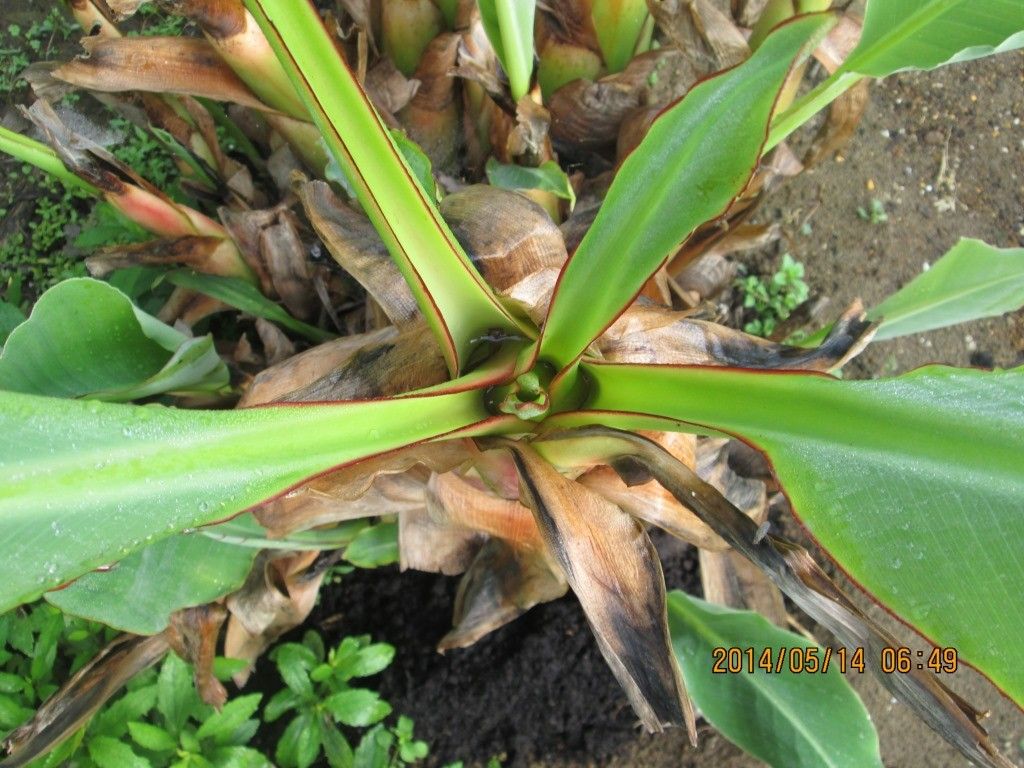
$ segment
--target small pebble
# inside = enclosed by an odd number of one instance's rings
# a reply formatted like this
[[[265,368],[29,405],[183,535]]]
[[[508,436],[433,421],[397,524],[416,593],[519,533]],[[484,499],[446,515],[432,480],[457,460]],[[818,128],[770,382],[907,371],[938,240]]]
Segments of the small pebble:
[[[930,130],[925,136],[924,140],[926,144],[933,145],[938,145],[944,143],[945,139],[944,135],[939,130]]]

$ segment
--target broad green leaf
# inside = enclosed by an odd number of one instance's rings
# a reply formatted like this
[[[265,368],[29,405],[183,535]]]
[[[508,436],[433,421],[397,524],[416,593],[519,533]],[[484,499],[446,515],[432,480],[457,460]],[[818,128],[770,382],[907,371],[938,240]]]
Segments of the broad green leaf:
[[[0,389],[59,397],[87,397],[118,402],[169,392],[215,391],[228,385],[228,371],[214,349],[212,337],[189,338],[134,307],[128,297],[107,283],[87,278],[76,278],[59,283],[41,296],[28,319],[12,332],[0,355]]]
[[[499,331],[519,335],[525,331],[501,303],[481,277],[415,178],[356,78],[339,56],[334,39],[326,32],[314,6],[289,0],[245,0],[284,67],[336,160],[348,176],[360,202],[410,286],[422,312],[433,330],[453,376],[461,370],[476,340]]]
[[[1024,46],[1024,5],[1017,0],[869,0],[860,41],[841,68],[840,72],[853,72],[872,77],[880,77],[910,69],[928,70],[947,64],[975,59]]]
[[[971,60],[1024,46],[1024,4],[1017,0],[868,0],[860,42],[841,67],[832,75],[778,116],[773,124],[767,147],[773,147],[820,110],[863,77],[884,77],[903,70],[928,70],[947,64]]]
[[[830,662],[826,673],[821,671],[827,651],[794,634],[773,625],[757,613],[725,608],[675,590],[668,597],[668,616],[673,645],[683,671],[688,692],[704,716],[726,738],[774,768],[837,768],[882,766],[878,738],[864,706],[837,667]],[[715,649],[752,649],[751,655],[740,654],[741,671],[714,672]],[[757,664],[765,653],[770,672]]]
[[[300,321],[293,317],[279,305],[266,297],[252,284],[239,278],[201,273],[192,270],[182,269],[167,273],[166,279],[174,285],[202,293],[250,314],[272,321],[315,342],[320,342],[334,338],[334,334]]]
[[[549,192],[560,198],[568,200],[571,208],[575,205],[576,199],[575,192],[566,174],[556,161],[550,160],[537,167],[527,167],[514,164],[503,164],[492,156],[486,163],[486,172],[489,183],[493,186],[513,190],[529,190],[534,189]]]
[[[174,751],[177,747],[177,742],[167,731],[151,724],[143,722],[128,722],[128,729],[133,741],[144,749],[157,752],[166,751]]]
[[[344,552],[345,559],[357,566],[363,568],[372,568],[397,562],[399,554],[398,545],[398,528],[397,523],[381,523],[361,530]]]
[[[173,533],[222,520],[331,468],[477,424],[488,418],[482,398],[474,391],[330,405],[292,405],[229,411],[186,411],[155,405],[141,407],[39,397],[0,391],[0,521],[0,612],[100,566],[116,561]]]
[[[944,327],[980,318],[998,315],[1017,309],[1024,303],[1024,248],[999,249],[975,239],[963,239],[930,268],[869,312],[867,317],[882,321],[874,340],[882,340]]]
[[[1024,519],[1020,507],[1024,489],[1024,368],[991,372],[931,366],[897,378],[850,382],[819,375],[665,366],[586,365],[596,393],[588,406],[592,411],[561,418],[566,424],[599,421],[610,426],[668,428],[690,431],[717,430],[740,436],[766,453],[795,510],[812,534],[854,580],[939,646],[957,648],[960,658],[978,668],[1015,701],[1024,703],[1024,645],[1016,641],[1024,632],[1024,615],[1014,609],[1024,591],[1024,573],[1019,544],[1024,538]],[[645,415],[677,420],[674,425]]]
[[[168,537],[129,555],[108,571],[87,573],[64,589],[45,594],[46,599],[67,613],[98,621],[121,630],[139,634],[154,634],[163,630],[169,622],[170,614],[182,608],[209,603],[237,589],[245,582],[258,549],[224,543],[193,533]]]
[[[347,689],[331,695],[322,702],[323,706],[337,721],[352,727],[365,727],[376,723],[391,713],[391,706],[386,702],[381,700],[377,692],[367,689]]]
[[[10,334],[15,328],[25,321],[26,318],[19,308],[1,299],[0,300],[0,354]]]
[[[517,102],[528,93],[533,67],[534,50],[533,39],[536,0],[478,0],[481,21],[488,38],[508,78],[512,97]]]
[[[792,66],[835,21],[829,13],[801,17],[775,30],[747,62],[694,86],[687,95],[656,120],[642,143],[622,164],[594,222],[561,274],[543,331],[540,355],[561,367],[572,363],[635,297],[647,280],[699,225],[721,214],[747,183],[758,160],[775,99]]]
[[[128,745],[107,736],[95,736],[87,741],[89,755],[98,768],[150,768],[151,764],[147,759],[136,754]]]
[[[271,764],[263,754],[255,749],[249,747],[237,746],[231,746],[219,747],[212,752],[212,762],[215,768],[270,768]]]

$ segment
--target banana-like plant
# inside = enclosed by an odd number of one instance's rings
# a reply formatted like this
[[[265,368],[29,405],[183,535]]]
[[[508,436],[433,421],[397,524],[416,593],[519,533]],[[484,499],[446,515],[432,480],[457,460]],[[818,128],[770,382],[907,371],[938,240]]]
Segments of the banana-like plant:
[[[264,51],[264,77],[245,80],[283,132],[308,137],[311,123],[389,253],[415,305],[396,326],[357,340],[336,339],[256,378],[238,410],[222,411],[104,403],[162,392],[206,391],[224,382],[208,363],[182,366],[186,339],[116,296],[85,281],[54,289],[92,295],[149,355],[145,367],[118,361],[119,376],[95,382],[87,356],[96,338],[84,313],[60,323],[52,300],[12,333],[0,358],[0,548],[1,611],[40,597],[141,634],[160,634],[182,654],[201,660],[224,620],[223,609],[193,607],[228,595],[228,646],[250,658],[309,606],[324,565],[312,552],[349,540],[329,525],[397,512],[403,564],[465,574],[447,648],[469,644],[537,603],[572,590],[580,601],[606,659],[648,730],[684,724],[695,741],[695,716],[673,648],[664,582],[645,521],[711,550],[734,549],[849,648],[859,648],[885,684],[971,760],[985,766],[1009,766],[978,723],[980,714],[924,668],[883,675],[883,649],[896,643],[849,602],[805,551],[752,520],[728,479],[714,486],[697,475],[694,434],[736,437],[763,452],[798,514],[824,549],[875,598],[942,647],[953,647],[1018,703],[1024,701],[1020,560],[1024,370],[982,372],[931,366],[891,380],[847,381],[829,375],[878,333],[892,336],[1019,307],[1023,253],[965,240],[918,282],[866,316],[858,306],[840,318],[818,347],[804,349],[760,341],[635,299],[696,230],[720,219],[747,189],[766,151],[862,78],[936,66],[1024,45],[1024,11],[1016,1],[870,0],[860,43],[824,84],[783,110],[779,99],[795,71],[838,24],[835,12],[791,15],[770,30],[742,63],[699,82],[660,115],[620,165],[593,222],[570,255],[560,231],[535,206],[509,193],[488,197],[495,219],[465,215],[469,189],[436,203],[311,4],[279,0],[245,0],[246,10],[207,35],[229,65],[240,39]],[[6,766],[23,765],[66,736],[96,702],[108,658],[85,670],[12,739]],[[323,202],[330,189],[315,181],[299,190],[316,231],[328,242],[344,213]],[[0,134],[3,145],[67,175],[77,155],[47,153],[26,140]],[[530,265],[488,257],[494,230],[513,242],[531,235]],[[90,182],[115,199],[133,188],[106,166]],[[678,604],[671,617],[677,648],[699,614]],[[852,754],[825,734],[813,744],[828,765]],[[530,76],[521,55],[505,63],[515,93]],[[240,542],[264,551],[257,562],[221,554]],[[495,1],[497,27],[516,23],[511,4]],[[134,670],[141,663],[128,644],[114,660]],[[881,764],[869,737],[856,764]],[[221,225],[189,234],[226,241]],[[195,587],[197,556],[213,575]],[[179,578],[196,590],[167,590]]]

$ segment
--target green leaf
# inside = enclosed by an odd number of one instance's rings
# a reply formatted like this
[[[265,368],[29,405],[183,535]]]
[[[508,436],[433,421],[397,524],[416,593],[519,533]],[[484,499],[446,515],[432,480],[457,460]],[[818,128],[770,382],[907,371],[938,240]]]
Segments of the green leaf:
[[[150,684],[128,692],[100,711],[94,718],[89,728],[90,734],[100,734],[114,738],[122,738],[127,731],[127,724],[132,721],[137,721],[146,717],[157,703],[158,697],[158,685]],[[191,676],[189,672],[187,682],[191,686]]]
[[[398,528],[397,523],[382,523],[362,529],[352,542],[346,548],[343,554],[344,558],[358,567],[365,568],[373,568],[398,562],[399,557],[398,542]]]
[[[594,222],[561,274],[544,328],[540,355],[561,367],[572,363],[635,297],[647,280],[699,225],[721,214],[747,183],[758,160],[775,99],[792,66],[835,22],[830,13],[801,17],[776,29],[747,62],[695,85],[681,101],[661,114],[637,149],[630,154],[622,164]]]
[[[121,630],[139,634],[155,634],[166,628],[171,613],[182,608],[208,603],[236,590],[244,583],[258,550],[221,542],[194,534],[183,534],[166,538],[129,555],[109,571],[87,573],[66,588],[46,595],[48,601],[70,614],[98,621]]]
[[[883,77],[896,72],[912,69],[929,70],[946,64],[971,60],[1024,46],[1024,6],[1017,0],[869,0],[860,41],[841,68],[840,72],[853,72],[872,77]]]
[[[354,755],[350,745],[341,732],[330,722],[325,722],[323,726],[322,743],[325,755],[331,768],[352,768],[354,760]]]
[[[212,762],[215,768],[268,768],[271,764],[263,754],[251,747],[235,746],[219,747],[212,752]]]
[[[587,365],[597,394],[587,407],[603,413],[586,412],[565,418],[566,424],[599,421],[610,426],[664,428],[692,431],[718,430],[738,435],[764,451],[805,526],[853,579],[938,646],[957,648],[960,658],[978,668],[1015,701],[1024,703],[1024,645],[1016,641],[1024,632],[1024,616],[1010,607],[1024,591],[1019,545],[1024,538],[1020,501],[1024,494],[1024,368],[991,372],[929,366],[897,378],[849,382],[819,375],[662,366]],[[645,414],[677,420],[676,424],[645,418]]]
[[[214,350],[212,337],[191,339],[134,307],[128,297],[109,284],[84,277],[61,282],[41,296],[29,319],[12,332],[0,356],[0,389],[59,397],[89,397],[106,400],[123,401],[168,392],[217,391],[228,384],[228,370]]]
[[[593,24],[601,51],[608,71],[614,73],[624,69],[636,52],[648,15],[646,3],[639,0],[592,0],[590,6]]]
[[[284,688],[273,695],[265,707],[263,717],[264,721],[269,722],[273,722],[280,718],[287,711],[298,708],[304,702],[304,698],[289,688]]]
[[[212,738],[217,745],[229,745],[236,732],[256,711],[262,698],[262,694],[257,693],[231,699],[219,711],[212,714],[205,720],[196,732],[196,737],[200,739]]]
[[[317,665],[317,660],[311,651],[304,646],[296,643],[287,643],[276,648],[271,655],[283,680],[290,690],[303,700],[309,700],[313,698],[313,687],[308,674]]]
[[[883,340],[940,328],[980,318],[998,315],[1017,309],[1024,303],[1024,248],[1001,249],[990,246],[979,240],[964,238],[930,268],[869,312],[868,318],[882,320],[874,340]]]
[[[533,67],[534,50],[533,39],[535,7],[535,0],[478,0],[481,21],[488,38],[508,78],[513,100],[517,102],[528,93]]]
[[[173,751],[177,749],[177,741],[163,729],[145,722],[128,722],[128,729],[132,738],[137,744],[145,749],[156,752]]]
[[[394,658],[396,648],[386,643],[375,643],[360,649],[355,656],[346,666],[346,672],[349,678],[358,677],[366,677],[377,674],[389,666]]]
[[[179,734],[191,715],[197,700],[194,688],[192,671],[189,665],[173,654],[168,654],[163,663],[158,677],[156,703],[158,709],[171,733],[175,735]]]
[[[321,727],[318,719],[312,713],[302,713],[290,722],[279,740],[275,754],[278,762],[283,768],[306,768],[313,763],[319,753],[321,744]]]
[[[255,316],[270,320],[314,342],[320,342],[335,338],[333,334],[298,320],[293,317],[283,308],[263,295],[254,285],[242,279],[231,277],[201,273],[186,269],[170,271],[166,275],[166,279],[174,285],[193,290],[221,301],[229,305]]]
[[[0,300],[0,353],[11,332],[18,326],[25,321],[26,318],[19,308],[1,299]]]
[[[437,186],[433,175],[431,160],[417,143],[406,135],[403,130],[391,129],[390,134],[417,182],[429,199],[431,203],[437,205]]]
[[[107,736],[96,736],[87,741],[89,755],[99,768],[150,768],[151,764],[147,759],[134,753],[128,745]]]
[[[482,278],[416,180],[387,129],[354,76],[338,54],[333,37],[328,34],[313,6],[288,0],[244,0],[264,32],[330,150],[350,180],[360,202],[406,280],[435,335],[452,375],[458,374],[477,340],[501,330],[519,335],[528,330],[508,312]]]
[[[513,190],[529,190],[534,189],[549,192],[560,198],[568,200],[571,208],[575,205],[576,199],[575,192],[566,174],[556,161],[550,160],[537,167],[527,167],[514,164],[503,164],[492,156],[486,163],[486,172],[489,183],[493,186]]]
[[[882,767],[878,738],[867,711],[835,664],[830,664],[827,672],[792,671],[790,661],[801,670],[822,667],[826,651],[790,632],[779,629],[755,612],[731,610],[674,590],[668,597],[669,628],[690,696],[706,718],[726,738],[774,768]],[[714,673],[715,649],[752,649],[752,656],[740,655],[741,672]],[[757,664],[767,654],[770,673]]]
[[[392,749],[396,738],[382,725],[378,725],[366,733],[361,740],[355,752],[354,768],[388,768]]]
[[[23,705],[23,701],[18,697],[0,694],[0,730],[5,732],[13,729],[19,726],[30,718],[33,713],[32,709]]]
[[[153,405],[142,407],[45,398],[0,391],[0,511],[0,612],[99,566],[114,562],[157,540],[182,530],[222,520],[327,469],[463,428],[488,418],[482,398],[474,391],[330,405],[291,405],[228,411],[185,411]]]
[[[832,75],[778,116],[773,124],[767,147],[773,147],[825,106],[865,76],[883,77],[896,72],[915,69],[926,70],[952,63],[965,61],[1024,46],[1024,5],[1017,0],[869,0],[859,43],[841,67]]]
[[[352,727],[364,727],[375,724],[391,713],[391,706],[380,698],[378,693],[369,689],[348,689],[331,695],[323,701],[324,708],[338,721]]]

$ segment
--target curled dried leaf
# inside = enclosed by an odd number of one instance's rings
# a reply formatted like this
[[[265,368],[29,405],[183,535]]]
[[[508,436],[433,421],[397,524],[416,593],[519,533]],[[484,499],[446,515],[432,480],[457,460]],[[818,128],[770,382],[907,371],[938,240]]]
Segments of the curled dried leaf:
[[[568,585],[558,569],[553,570],[542,552],[518,548],[498,539],[491,539],[482,546],[460,582],[453,612],[453,628],[438,644],[438,651],[467,647],[489,633],[510,622],[534,606],[557,599],[566,593]]]
[[[440,212],[488,284],[497,291],[504,292],[540,270],[551,268],[560,269],[567,258],[566,248],[560,231],[542,207],[520,194],[488,185],[473,185],[444,198],[439,205]]]
[[[819,347],[809,349],[778,344],[713,323],[689,318],[686,314],[656,307],[634,306],[620,317],[598,341],[599,348],[606,359],[619,362],[690,365],[724,365],[743,368],[777,370],[791,369],[827,371],[842,365],[866,346],[874,332],[875,326],[866,320],[863,307],[858,300],[845,312]]]
[[[263,552],[257,559],[253,569],[242,588],[228,597],[226,602],[230,615],[224,646],[225,657],[247,660],[249,666],[232,677],[238,686],[244,685],[252,671],[254,662],[275,639],[304,621],[313,607],[326,569],[314,567],[319,553],[311,551],[291,554]]]
[[[398,333],[394,327],[386,327],[369,333],[344,336],[319,345],[263,370],[256,376],[240,400],[238,407],[248,407],[273,402],[314,382],[345,363],[363,347],[370,347],[394,339]]]
[[[91,37],[81,40],[87,54],[53,70],[54,77],[79,87],[101,92],[147,91],[157,93],[197,96],[263,110],[268,109],[221,58],[209,42],[199,38],[150,37]]]
[[[117,269],[140,265],[178,265],[188,267],[204,273],[247,279],[251,273],[245,263],[241,261],[238,251],[232,242],[223,238],[206,236],[185,236],[145,242],[111,246],[103,249],[86,259],[86,265],[92,275],[102,278]]]
[[[405,329],[392,339],[377,342],[359,349],[345,362],[317,380],[279,398],[283,402],[307,402],[341,400],[367,399],[392,396],[444,382],[448,377],[446,365],[430,330],[423,321]]]
[[[584,609],[604,657],[624,689],[643,725],[655,733],[667,726],[686,724],[692,743],[696,743],[695,717],[670,644],[665,611],[665,587],[659,559],[643,527],[625,512],[592,491],[562,476],[529,446],[513,442],[510,446],[521,479],[521,497],[532,509],[547,545]]]
[[[255,518],[274,536],[284,536],[292,532],[343,521],[403,512],[424,507],[427,475],[422,469],[445,472],[465,462],[471,454],[461,441],[443,441],[410,447],[403,450],[365,460],[322,475],[275,499],[265,503],[254,510]]]
[[[679,67],[684,73],[675,84],[677,91],[684,92],[697,79],[696,72],[690,80],[682,63],[682,56],[678,51],[664,49],[636,56],[623,71],[594,81],[579,79],[568,83],[553,94],[549,104],[551,119],[551,137],[559,151],[576,153],[600,150],[615,144],[623,122],[637,107],[652,106],[651,75],[661,67]],[[663,96],[666,102],[673,94]]]
[[[297,191],[310,222],[336,262],[359,282],[381,307],[391,322],[399,326],[407,325],[420,316],[416,301],[376,231],[365,216],[346,205],[337,197],[326,182],[312,181],[297,186]]]

